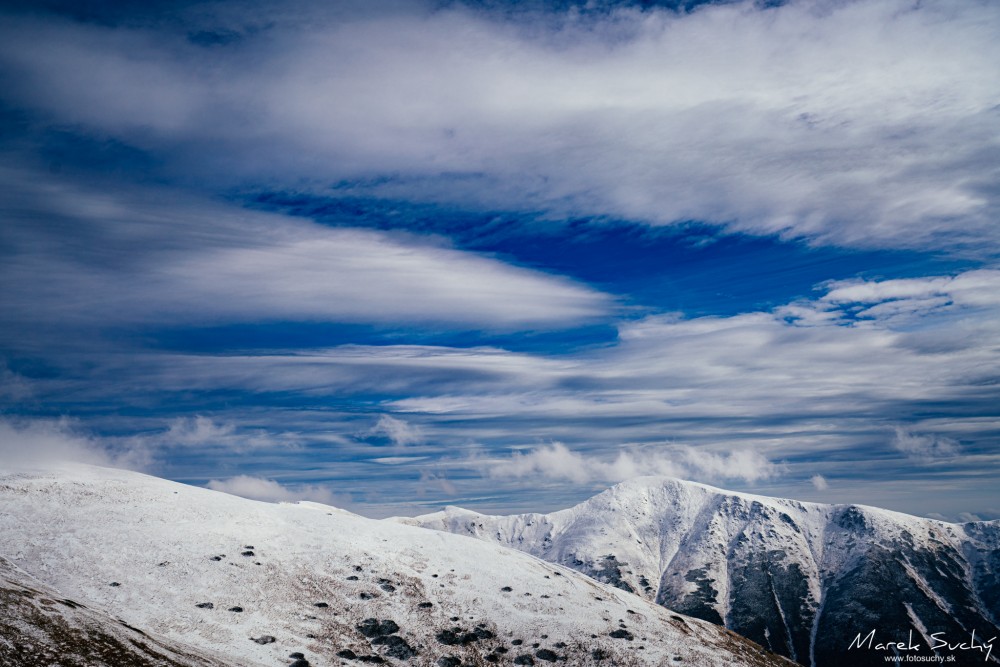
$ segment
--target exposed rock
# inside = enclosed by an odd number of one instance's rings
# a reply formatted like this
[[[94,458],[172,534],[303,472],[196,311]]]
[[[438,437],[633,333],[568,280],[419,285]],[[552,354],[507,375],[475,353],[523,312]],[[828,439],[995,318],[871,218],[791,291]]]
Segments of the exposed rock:
[[[418,654],[417,651],[411,646],[401,637],[394,634],[377,637],[371,640],[372,645],[380,645],[387,646],[386,655],[402,660],[406,660]]]
[[[368,638],[382,637],[394,634],[400,629],[397,623],[391,620],[380,621],[374,618],[367,618],[356,626],[358,631],[363,635]]]

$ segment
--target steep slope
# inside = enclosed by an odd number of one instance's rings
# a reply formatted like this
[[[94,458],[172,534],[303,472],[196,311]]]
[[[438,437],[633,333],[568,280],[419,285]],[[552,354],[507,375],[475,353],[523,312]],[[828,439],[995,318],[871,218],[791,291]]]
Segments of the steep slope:
[[[66,597],[27,574],[5,559],[0,558],[0,667],[24,667],[28,665],[58,665],[66,667],[224,667],[224,661],[201,655],[196,650],[148,634]]]
[[[573,508],[545,515],[489,516],[454,508],[402,522],[480,538],[562,564],[677,611],[726,626],[772,650],[809,666],[884,664],[885,650],[848,648],[857,634],[878,630],[873,644],[907,640],[909,629],[922,648],[907,654],[931,656],[935,631],[953,643],[968,642],[974,629],[979,642],[1000,635],[1000,521],[955,525],[862,506],[829,506],[722,491],[708,486],[665,478],[642,478],[620,484]],[[983,663],[986,651],[971,647],[954,651],[957,659]]]
[[[109,610],[131,628],[182,642],[236,665],[317,665],[379,663],[429,665],[542,664],[563,659],[566,664],[660,665],[677,663],[701,665],[778,665],[782,659],[719,627],[675,614],[640,598],[514,550],[425,529],[366,519],[322,505],[261,503],[122,471],[75,466],[60,470],[0,474],[0,553],[20,568],[94,610]]]

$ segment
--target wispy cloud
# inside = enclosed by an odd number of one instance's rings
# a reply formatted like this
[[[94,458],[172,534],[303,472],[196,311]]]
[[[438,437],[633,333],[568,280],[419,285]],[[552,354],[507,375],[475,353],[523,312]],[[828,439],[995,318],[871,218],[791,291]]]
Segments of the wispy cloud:
[[[403,447],[422,442],[423,438],[420,428],[405,421],[388,415],[381,415],[369,433],[378,436],[385,436],[394,446]]]
[[[280,500],[326,479],[354,483],[370,505],[466,495],[478,499],[489,459],[499,504],[656,472],[787,493],[875,494],[915,506],[931,495],[953,504],[976,495],[980,507],[997,507],[986,472],[997,468],[1000,307],[996,77],[1000,12],[994,2],[789,1],[776,8],[742,1],[679,12],[602,4],[600,11],[495,12],[460,3],[345,2],[181,7],[170,19],[121,4],[101,21],[22,4],[0,11],[0,315],[0,409],[40,419],[4,425],[4,441],[33,443],[52,456],[114,462],[127,453],[180,477]],[[598,247],[574,255],[580,224],[654,237],[648,226],[678,225],[679,248],[732,244],[717,262],[743,261],[748,279],[777,282],[813,262],[800,288],[751,290],[720,310],[690,301],[729,290],[734,274],[720,271],[692,296],[683,252],[662,259],[682,268],[645,280],[643,264],[623,280]],[[240,325],[323,329],[303,342],[201,346],[199,334]],[[537,342],[538,337],[595,324],[603,329],[597,345]],[[459,240],[430,235],[439,212],[471,230]],[[767,252],[742,256],[746,235],[769,235]],[[278,194],[292,216],[250,210]],[[327,327],[380,330],[327,340]],[[333,213],[295,204],[297,196],[331,205]],[[48,419],[78,414],[85,428]],[[4,457],[20,457],[20,445],[4,444]],[[519,238],[504,226],[517,218]]]
[[[948,247],[983,253],[982,238],[996,242],[996,160],[995,67],[1000,14],[992,4],[968,0],[945,5],[897,0],[835,3],[799,1],[765,9],[746,1],[689,12],[619,10],[596,18],[570,13],[547,23],[506,21],[456,5],[434,12],[428,6],[377,12],[334,12],[317,5],[271,16],[266,29],[249,29],[250,20],[222,5],[212,14],[191,12],[178,18],[182,30],[154,30],[145,25],[80,23],[51,17],[6,15],[0,57],[9,100],[55,122],[77,126],[170,156],[170,163],[200,179],[240,184],[282,176],[314,190],[340,183],[334,192],[544,210],[557,215],[610,215],[662,224],[699,218],[754,233],[776,233],[853,246]],[[208,46],[188,35],[226,31],[241,38]]]
[[[439,240],[362,230],[332,229],[300,219],[252,212],[155,188],[103,193],[70,181],[32,180],[24,170],[7,172],[21,187],[0,194],[0,207],[13,212],[2,234],[8,241],[0,276],[8,287],[0,301],[11,322],[7,336],[24,342],[56,323],[84,330],[136,326],[273,321],[324,321],[510,330],[567,326],[608,313],[613,305],[608,296],[565,279],[505,264],[492,258],[451,248]]]
[[[893,447],[907,456],[927,460],[956,456],[960,450],[957,442],[953,439],[937,435],[915,434],[896,426]]]
[[[148,465],[148,459],[142,450],[113,448],[103,441],[81,432],[70,419],[0,419],[0,464],[8,468],[47,466],[69,461],[97,465],[141,469]]]
[[[535,478],[549,478],[583,484],[595,481],[617,482],[645,475],[662,475],[704,481],[737,479],[750,482],[774,476],[780,468],[758,452],[746,449],[720,454],[683,446],[668,446],[620,451],[612,460],[580,454],[559,443],[536,447],[527,453],[516,452],[508,459],[483,461],[477,462],[490,477],[530,479]]]
[[[336,506],[338,500],[337,496],[327,488],[316,485],[302,485],[288,486],[281,484],[275,480],[245,475],[239,475],[228,479],[218,480],[210,480],[205,486],[210,489],[246,498],[271,502],[293,502],[301,500],[307,500]]]

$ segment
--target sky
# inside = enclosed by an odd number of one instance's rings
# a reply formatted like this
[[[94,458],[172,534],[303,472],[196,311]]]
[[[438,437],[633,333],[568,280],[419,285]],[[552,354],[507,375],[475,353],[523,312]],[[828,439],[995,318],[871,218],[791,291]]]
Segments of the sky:
[[[233,2],[8,1],[0,4],[0,465],[68,459],[118,466],[264,500],[316,499],[373,517],[430,512],[451,504],[494,513],[556,510],[638,475],[669,475],[736,490],[821,502],[866,504],[952,521],[1000,518],[1000,6],[991,0],[790,0],[786,2],[437,1],[411,0]]]

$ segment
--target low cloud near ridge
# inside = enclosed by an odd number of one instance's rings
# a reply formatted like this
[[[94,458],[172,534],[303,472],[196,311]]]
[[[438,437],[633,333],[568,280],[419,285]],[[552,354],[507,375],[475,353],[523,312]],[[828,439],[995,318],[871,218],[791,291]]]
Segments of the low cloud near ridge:
[[[546,478],[582,484],[593,482],[618,482],[645,475],[662,475],[699,481],[738,480],[753,482],[773,477],[781,467],[770,462],[761,453],[751,450],[738,450],[723,454],[715,453],[684,446],[665,446],[654,449],[635,449],[620,451],[612,461],[574,452],[560,442],[538,447],[526,453],[515,452],[509,459],[491,460],[481,464],[489,477],[502,478]]]
[[[108,446],[99,439],[78,432],[73,422],[67,419],[26,419],[14,420],[0,419],[0,465],[8,469],[23,467],[43,467],[64,462],[73,462],[138,470],[146,468],[150,462],[144,451],[136,449],[117,450]]]
[[[327,488],[316,485],[304,485],[286,486],[274,480],[265,478],[245,475],[239,475],[227,479],[219,480],[213,479],[206,484],[206,488],[250,499],[271,502],[293,502],[303,500],[311,501],[329,505],[336,505],[338,498]]]

